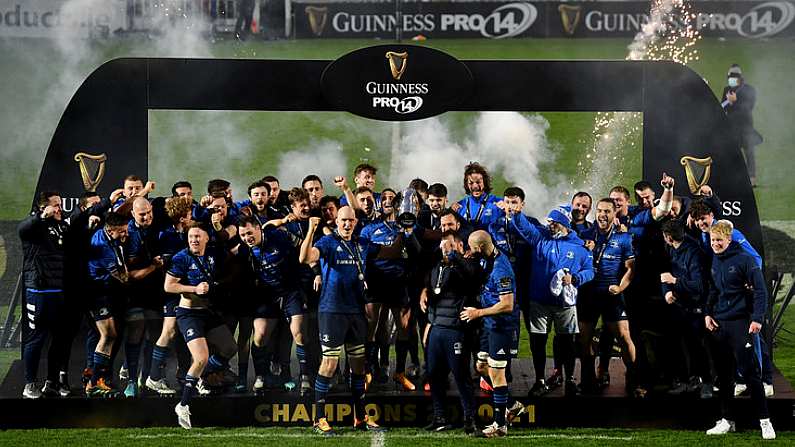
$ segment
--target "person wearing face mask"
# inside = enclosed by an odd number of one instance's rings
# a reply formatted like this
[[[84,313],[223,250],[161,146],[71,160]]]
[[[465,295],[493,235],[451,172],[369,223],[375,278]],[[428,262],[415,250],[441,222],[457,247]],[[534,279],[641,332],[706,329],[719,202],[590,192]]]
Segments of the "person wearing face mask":
[[[512,216],[510,229],[516,235],[528,242],[532,251],[532,262],[529,289],[530,341],[536,380],[530,391],[530,395],[537,397],[545,394],[548,390],[545,379],[547,337],[554,321],[556,334],[568,334],[557,344],[559,357],[562,361],[568,394],[576,393],[576,386],[573,381],[575,350],[575,336],[579,331],[577,321],[576,298],[576,289],[594,278],[593,255],[584,247],[584,243],[571,228],[569,213],[561,206],[550,211],[547,217],[547,228],[537,228],[521,213],[516,213],[512,208],[501,205]]]
[[[746,380],[751,391],[751,398],[760,422],[763,439],[775,439],[776,435],[770,420],[761,378],[762,363],[761,328],[767,321],[767,289],[761,268],[756,262],[733,238],[733,225],[728,221],[722,220],[709,228],[710,244],[714,254],[711,269],[711,282],[704,318],[714,359],[720,385],[719,396],[721,407],[721,418],[714,427],[706,431],[707,435],[721,435],[735,431],[730,405],[733,394],[733,384],[737,369]]]
[[[740,65],[732,64],[727,73],[727,85],[723,90],[721,97],[722,101],[721,105],[726,113],[738,144],[742,150],[745,157],[748,172],[752,186],[757,186],[756,175],[755,149],[764,139],[754,127],[753,120],[753,110],[756,100],[756,89],[745,82]]]

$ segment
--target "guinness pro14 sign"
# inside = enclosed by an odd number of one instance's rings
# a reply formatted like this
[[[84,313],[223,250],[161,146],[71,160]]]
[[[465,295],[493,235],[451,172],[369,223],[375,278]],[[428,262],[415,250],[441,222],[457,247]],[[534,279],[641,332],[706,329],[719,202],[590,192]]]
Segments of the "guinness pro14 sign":
[[[342,109],[363,117],[388,121],[406,121],[431,117],[446,112],[471,95],[473,84],[472,75],[466,65],[445,53],[425,47],[406,45],[385,45],[361,49],[348,54],[330,64],[323,74],[321,82],[323,94],[327,101]]]

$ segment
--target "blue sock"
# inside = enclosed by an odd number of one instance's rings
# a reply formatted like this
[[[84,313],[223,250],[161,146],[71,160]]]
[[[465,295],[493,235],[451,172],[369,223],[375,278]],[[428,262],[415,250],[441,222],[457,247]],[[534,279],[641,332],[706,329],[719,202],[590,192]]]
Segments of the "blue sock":
[[[306,355],[304,345],[296,344],[296,356],[298,360],[299,366],[299,371],[301,376],[307,376],[308,374]]]
[[[319,374],[316,376],[315,387],[316,413],[316,420],[326,417],[325,412],[326,397],[330,388],[330,384],[331,378]]]
[[[257,347],[256,345],[252,345],[251,352],[251,356],[253,361],[255,374],[257,376],[265,376],[268,370],[268,360],[264,346]]]
[[[197,391],[196,389],[198,381],[198,378],[194,377],[187,373],[185,377],[185,382],[183,386],[182,395],[180,403],[181,405],[186,406],[188,405],[191,398],[195,395]]]
[[[238,383],[246,387],[247,383],[248,373],[248,369],[249,363],[247,358],[246,361],[238,363]]]
[[[147,338],[145,338],[142,345],[142,353],[143,351],[142,362],[139,368],[144,381],[146,380],[146,376],[151,369],[152,354],[155,345],[152,341]]]
[[[221,356],[217,354],[212,354],[209,358],[206,370],[205,371],[206,374],[210,374],[216,372],[226,369],[228,365],[228,360]]]
[[[150,368],[149,372],[149,376],[152,380],[157,381],[161,379],[163,374],[163,369],[168,359],[169,355],[169,347],[162,347],[155,345],[152,352],[152,359]]]
[[[506,426],[505,416],[506,408],[508,400],[508,386],[499,386],[494,388],[493,396],[494,410],[494,421],[500,426]]]
[[[351,373],[351,394],[353,399],[354,409],[354,413],[356,420],[361,421],[364,419],[365,411],[364,405],[365,387],[365,376],[362,374]]]
[[[142,345],[139,343],[131,344],[133,343],[125,343],[125,354],[126,362],[129,373],[129,382],[137,384],[138,376],[138,369],[140,357],[141,349]]]
[[[92,384],[96,385],[98,379],[101,378],[107,379],[110,368],[111,362],[111,357],[102,353],[98,352],[94,352],[93,359],[94,357],[94,373],[92,377]]]

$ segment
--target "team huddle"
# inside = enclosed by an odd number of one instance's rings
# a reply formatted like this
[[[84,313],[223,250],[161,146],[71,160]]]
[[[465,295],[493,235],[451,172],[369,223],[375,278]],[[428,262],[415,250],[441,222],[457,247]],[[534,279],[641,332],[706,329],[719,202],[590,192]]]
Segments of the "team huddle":
[[[136,397],[145,392],[176,396],[178,391],[164,375],[173,350],[181,398],[175,409],[180,426],[191,429],[190,401],[196,396],[227,391],[262,393],[267,388],[282,387],[314,400],[314,430],[324,435],[336,434],[324,412],[336,374],[345,377],[350,390],[356,430],[384,431],[365,411],[366,389],[390,380],[407,392],[424,386],[434,401],[430,431],[451,430],[444,406],[450,373],[459,392],[465,433],[501,438],[526,407],[511,394],[511,361],[518,356],[520,323],[527,327],[536,379],[528,397],[539,398],[560,385],[566,396],[601,393],[610,382],[609,363],[616,342],[625,366],[627,394],[641,399],[664,384],[668,394],[693,393],[709,399],[717,388],[723,414],[708,434],[724,434],[735,430],[729,402],[736,392],[750,390],[765,440],[775,438],[765,399],[772,391],[768,348],[759,334],[767,320],[767,293],[759,254],[722,214],[721,202],[707,185],[693,198],[674,195],[674,179],[662,174],[658,201],[654,185],[645,181],[634,184],[635,206],[627,188],[618,185],[596,201],[585,191],[538,219],[524,214],[525,192],[515,185],[496,197],[485,166],[472,162],[463,169],[464,199],[449,203],[447,186],[416,179],[404,189],[376,189],[377,168],[365,163],[355,167],[353,190],[344,176],[332,179],[341,196],[327,195],[322,178],[308,174],[299,186],[285,192],[273,175],[251,183],[245,200],[234,201],[229,181],[209,180],[206,194],[196,201],[191,183],[175,182],[168,197],[151,198],[156,186],[131,174],[108,198],[87,191],[70,217],[63,214],[59,192],[41,192],[34,212],[18,227],[23,244],[26,315],[23,355],[27,398],[71,395],[67,372],[71,345],[85,315],[91,316],[82,386],[87,397]],[[492,394],[494,422],[481,428],[475,425],[474,387]],[[124,354],[125,389],[115,389],[113,366],[118,351]],[[36,385],[40,353],[51,337],[44,388]],[[554,370],[547,378],[546,345],[553,326]],[[296,381],[289,370],[293,354],[300,368]],[[389,374],[391,338],[394,343],[394,372]],[[250,361],[254,368],[254,384],[247,384]],[[580,358],[579,384],[575,379],[575,358]],[[237,373],[232,375],[229,362],[237,356]]]

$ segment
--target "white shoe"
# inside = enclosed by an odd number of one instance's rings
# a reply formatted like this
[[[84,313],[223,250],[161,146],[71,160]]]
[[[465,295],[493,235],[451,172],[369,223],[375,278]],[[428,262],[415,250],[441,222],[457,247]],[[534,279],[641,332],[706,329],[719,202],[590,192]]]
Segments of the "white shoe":
[[[265,384],[264,377],[262,376],[256,376],[255,381],[253,385],[253,390],[255,393],[259,393],[263,391]]]
[[[507,436],[507,426],[500,426],[494,421],[492,424],[484,428],[480,434],[480,437],[490,438],[499,437],[503,437]]]
[[[161,378],[161,379],[156,381],[149,377],[147,377],[145,384],[146,388],[152,391],[154,391],[161,395],[175,395],[177,391],[169,387],[165,380]]]
[[[200,378],[197,383],[196,388],[198,395],[202,396],[206,396],[211,394],[211,390],[207,387],[203,379]]]
[[[736,384],[734,390],[734,396],[736,397],[740,396],[748,390],[746,389],[748,389],[746,384]]]
[[[129,379],[129,370],[123,366],[122,366],[119,371],[119,377],[120,381],[128,381]]]
[[[776,438],[776,434],[769,418],[760,420],[760,425],[762,432],[762,438],[766,440],[772,440]]]
[[[721,435],[726,434],[731,432],[735,432],[735,423],[724,418],[719,420],[714,427],[706,431],[706,435]]]
[[[178,417],[178,422],[181,427],[185,429],[191,429],[192,427],[190,418],[191,414],[189,410],[189,406],[185,405],[184,407],[181,403],[178,403],[174,409]]]
[[[771,397],[775,394],[774,388],[772,384],[764,383],[763,384],[763,385],[765,397]]]
[[[36,384],[36,383],[32,382],[26,384],[22,394],[23,398],[33,399],[37,399],[42,397],[41,391]]]

